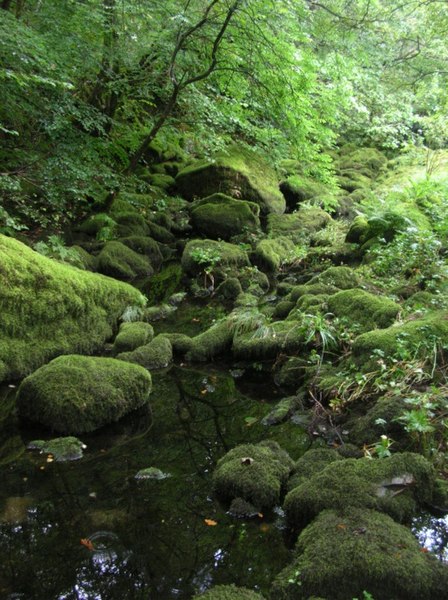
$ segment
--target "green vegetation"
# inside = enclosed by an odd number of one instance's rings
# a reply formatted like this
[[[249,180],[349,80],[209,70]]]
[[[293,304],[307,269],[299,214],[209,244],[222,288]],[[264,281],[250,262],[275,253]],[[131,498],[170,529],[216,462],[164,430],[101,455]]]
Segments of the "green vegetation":
[[[147,403],[151,389],[151,376],[146,370],[138,366],[113,359],[68,355],[58,357],[23,380],[18,391],[17,404],[20,415],[56,431],[73,434],[93,431],[107,424],[118,420],[125,414]]]

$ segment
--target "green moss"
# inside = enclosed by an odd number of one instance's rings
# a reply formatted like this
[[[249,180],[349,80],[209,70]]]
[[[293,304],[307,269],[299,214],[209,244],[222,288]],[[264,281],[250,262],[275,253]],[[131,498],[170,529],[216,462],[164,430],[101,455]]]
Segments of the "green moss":
[[[90,254],[83,248],[80,246],[74,245],[76,246],[71,246],[70,250],[76,251],[79,257],[79,262],[75,265],[86,270],[95,271],[96,269],[96,258]]]
[[[193,362],[204,362],[212,359],[229,350],[231,346],[233,335],[233,322],[227,319],[218,322],[202,333],[196,336],[192,340],[192,346],[186,356],[187,360]]]
[[[283,319],[287,317],[290,312],[295,306],[295,302],[288,300],[283,300],[276,304],[273,314],[274,319]]]
[[[213,162],[203,161],[192,165],[180,171],[176,178],[176,185],[181,195],[190,200],[196,197],[205,197],[218,192],[257,203],[264,214],[272,212],[281,213],[285,211],[285,200],[278,188],[277,177],[274,171],[262,155],[248,149],[235,146],[231,146],[226,153],[221,153],[216,156]]]
[[[274,406],[266,416],[262,420],[262,424],[266,426],[270,426],[277,425],[289,419],[292,415],[301,405],[300,399],[296,396],[291,396],[284,398]]]
[[[363,592],[367,591],[377,600],[431,600],[445,597],[448,583],[448,568],[433,556],[422,551],[415,538],[407,528],[394,522],[390,517],[370,510],[360,509],[350,509],[344,512],[326,510],[300,534],[295,551],[296,556],[292,563],[278,575],[271,590],[271,600],[305,600],[312,595],[327,597],[333,600],[346,600],[363,597]]]
[[[98,256],[97,267],[99,272],[119,279],[130,280],[140,277],[147,276],[152,273],[152,268],[149,259],[145,256],[138,254],[120,242],[116,241],[106,242],[106,244]]]
[[[154,222],[149,221],[147,224],[148,232],[151,237],[157,241],[163,244],[170,244],[174,242],[175,238],[174,234],[170,232],[167,228]]]
[[[308,311],[316,306],[319,310],[325,308],[327,304],[328,300],[331,296],[327,294],[318,294],[314,295],[310,294],[304,294],[297,300],[296,307],[298,309],[305,312],[310,312]]]
[[[296,303],[302,296],[307,295],[313,296],[328,295],[336,293],[338,291],[338,287],[327,283],[319,282],[314,283],[310,283],[303,285],[294,286],[290,292],[287,298],[292,301]]]
[[[404,414],[408,406],[402,398],[394,396],[385,396],[377,400],[374,405],[364,414],[355,416],[347,422],[346,428],[349,430],[349,436],[351,441],[362,447],[363,444],[373,444],[379,441],[381,435],[386,435],[394,440],[394,450],[398,441],[406,436],[403,425],[396,420]]]
[[[240,267],[249,266],[249,261],[246,252],[237,246],[223,241],[205,240],[191,240],[185,247],[181,261],[182,267],[185,272],[191,275],[196,275],[202,272],[206,264],[199,261],[199,257],[209,255],[216,257],[216,261],[214,261],[215,267],[222,266]]]
[[[355,271],[349,267],[343,266],[334,266],[327,269],[310,280],[309,285],[312,285],[317,283],[335,287],[341,290],[354,288],[359,286],[361,282],[359,277]]]
[[[314,475],[322,471],[330,464],[336,461],[344,460],[336,450],[327,448],[318,448],[316,449],[308,450],[296,463],[293,469],[287,486],[289,491],[304,483]]]
[[[366,167],[376,174],[386,165],[388,161],[387,157],[375,148],[359,148],[351,152],[342,154],[344,155],[337,162],[337,166],[341,169],[354,169],[361,170]]]
[[[288,207],[295,209],[298,203],[314,198],[328,195],[329,191],[327,186],[309,177],[295,174],[290,176],[280,184],[280,188],[286,200]]]
[[[385,328],[391,325],[395,320],[402,307],[387,298],[375,295],[360,289],[343,290],[333,295],[328,298],[328,308],[331,313],[338,317],[343,317],[360,326],[362,331],[366,331],[377,328]]]
[[[388,458],[374,460],[366,458],[358,459],[347,459],[330,464],[321,471],[289,492],[286,496],[284,506],[289,524],[295,529],[299,529],[310,522],[323,510],[328,508],[341,509],[348,506],[370,508],[388,513],[397,520],[404,521],[412,517],[418,505],[431,500],[435,474],[432,466],[425,458],[417,454],[407,453],[397,453]]]
[[[28,444],[27,449],[36,449],[45,454],[51,454],[56,462],[63,462],[77,460],[83,457],[83,450],[87,447],[78,438],[71,436],[67,437],[56,438],[48,441],[38,440],[34,440]]]
[[[259,209],[258,205],[241,200],[236,200],[223,194],[216,194],[199,202],[192,211],[191,215],[193,225],[198,232],[212,239],[222,239],[227,240],[233,236],[246,232],[256,230],[260,225],[258,215]]]
[[[368,221],[366,217],[362,215],[357,215],[354,219],[347,234],[346,239],[347,243],[361,243],[361,240],[366,240],[368,235],[369,229],[369,225]]]
[[[81,232],[92,236],[96,236],[103,228],[108,228],[115,233],[116,229],[116,222],[112,217],[105,213],[99,213],[90,216],[77,227],[77,230]]]
[[[295,260],[296,256],[294,243],[289,239],[285,237],[278,237],[274,239],[265,239],[259,242],[254,252],[253,259],[259,268],[268,272],[276,272],[280,269],[281,265]]]
[[[448,341],[448,320],[445,312],[434,312],[421,319],[409,321],[395,325],[383,330],[374,330],[358,336],[354,341],[352,349],[352,356],[356,363],[368,365],[369,359],[374,350],[378,349],[387,356],[393,356],[403,347],[415,353],[423,354],[433,348],[434,342],[438,340],[442,345],[446,345]]]
[[[134,350],[141,346],[149,343],[154,338],[154,331],[152,326],[146,322],[137,321],[133,322],[122,323],[118,334],[115,339],[114,344],[114,352],[117,354],[121,352],[125,352]]]
[[[222,298],[226,300],[235,300],[242,291],[242,287],[240,281],[235,277],[229,277],[220,284],[216,290],[216,294],[218,298]]]
[[[170,342],[172,346],[173,352],[175,355],[179,355],[183,356],[191,349],[193,345],[193,341],[191,337],[185,334],[179,333],[162,333],[160,337],[166,337]]]
[[[296,244],[303,243],[304,236],[308,236],[326,227],[332,220],[329,214],[321,209],[314,207],[306,208],[302,207],[298,212],[280,215],[272,214],[268,216],[267,230],[269,235],[274,238],[280,236],[284,236],[290,239]]]
[[[336,177],[341,188],[351,193],[357,190],[371,187],[371,179],[356,169],[348,169],[341,171],[340,176]]]
[[[170,297],[179,287],[182,275],[182,269],[180,263],[170,263],[163,268],[160,272],[152,276],[145,281],[141,288],[148,299],[149,305],[167,301]]]
[[[147,371],[138,366],[108,358],[87,357],[74,355],[67,355],[58,357],[23,380],[17,392],[17,406],[20,415],[54,430],[65,433],[74,434],[92,431],[117,420],[130,411],[147,403],[151,387],[151,378]]]
[[[213,485],[215,493],[225,502],[230,502],[235,498],[240,497],[249,502],[258,508],[267,508],[272,507],[279,503],[282,489],[293,466],[293,462],[285,451],[275,442],[269,441],[255,445],[249,444],[238,446],[229,452],[218,461],[213,477]]]
[[[137,253],[148,257],[153,268],[158,269],[163,261],[163,256],[158,242],[150,237],[146,236],[129,236],[131,237],[121,238],[119,241]]]
[[[173,352],[170,341],[166,336],[158,335],[149,343],[131,352],[123,352],[117,355],[117,360],[125,361],[139,365],[149,370],[156,369],[165,368],[172,362]]]
[[[163,190],[167,190],[172,187],[173,187],[175,183],[175,179],[171,176],[166,174],[160,173],[153,173],[148,176],[147,180],[150,184],[159,188]]]
[[[238,587],[232,584],[233,585],[223,585],[215,586],[209,590],[193,597],[193,600],[263,600],[263,596],[258,593],[242,587]]]
[[[117,224],[117,232],[119,237],[144,236],[148,234],[148,226],[144,217],[136,211],[129,211],[127,212],[118,212],[114,214],[114,218]]]
[[[289,353],[295,352],[304,346],[305,339],[305,335],[299,322],[291,321],[277,321],[261,330],[238,333],[234,336],[232,351],[235,358],[245,360],[274,358],[281,352]]]
[[[301,357],[289,357],[281,366],[279,371],[275,376],[275,381],[281,388],[293,390],[297,390],[302,382],[306,374],[308,365],[307,361]]]
[[[42,256],[15,240],[0,235],[0,379],[23,377],[58,354],[78,352],[91,353],[100,349],[105,341],[110,337],[119,318],[128,305],[143,306],[144,299],[140,293],[129,285],[96,274],[83,271]]]

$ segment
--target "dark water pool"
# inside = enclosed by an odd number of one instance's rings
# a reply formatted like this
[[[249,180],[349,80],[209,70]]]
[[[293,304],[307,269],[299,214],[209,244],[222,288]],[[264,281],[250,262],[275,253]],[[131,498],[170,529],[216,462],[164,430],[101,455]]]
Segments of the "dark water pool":
[[[306,434],[298,426],[284,425],[266,429],[259,421],[276,399],[274,389],[262,382],[253,394],[247,379],[242,392],[228,371],[207,368],[198,371],[174,366],[169,372],[153,375],[154,387],[150,411],[141,412],[93,436],[79,436],[88,447],[82,460],[69,463],[47,462],[47,455],[24,449],[31,439],[56,437],[44,431],[19,426],[14,415],[14,389],[4,388],[0,403],[0,598],[19,599],[185,599],[215,584],[233,583],[266,592],[272,579],[288,562],[289,552],[283,540],[283,521],[280,512],[261,516],[247,522],[232,519],[211,496],[211,476],[216,461],[229,449],[240,443],[256,441],[270,437],[277,440],[297,459],[308,445]],[[167,479],[138,481],[134,478],[138,470],[153,466],[171,475]]]

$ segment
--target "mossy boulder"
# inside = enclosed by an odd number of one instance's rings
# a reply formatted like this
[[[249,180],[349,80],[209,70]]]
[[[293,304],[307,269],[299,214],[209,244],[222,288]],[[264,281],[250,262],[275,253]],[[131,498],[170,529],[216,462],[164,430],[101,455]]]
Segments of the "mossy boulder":
[[[351,289],[349,290],[344,290],[328,297],[327,302],[329,311],[337,317],[341,317],[345,318],[361,327],[361,331],[366,331],[378,328],[386,328],[392,325],[401,309],[398,304],[387,298],[375,295],[360,289]]]
[[[153,239],[162,244],[170,244],[175,242],[175,235],[165,227],[159,224],[154,221],[148,221],[147,224],[148,229],[148,233]]]
[[[133,322],[122,323],[120,326],[119,332],[115,339],[113,348],[115,353],[125,352],[134,350],[150,342],[154,336],[154,331],[152,326],[148,323],[140,321]]]
[[[249,266],[249,261],[246,251],[237,246],[224,241],[206,240],[191,240],[185,247],[181,261],[182,268],[188,274],[194,276],[202,272],[209,265],[216,267],[242,267]]]
[[[408,217],[395,211],[386,211],[381,214],[367,218],[363,215],[359,215],[354,219],[346,236],[346,241],[360,244],[365,250],[369,247],[380,240],[384,240],[387,243],[391,241],[397,233],[406,231],[413,223]]]
[[[225,153],[218,154],[213,161],[206,161],[198,162],[181,170],[176,177],[176,184],[179,194],[192,201],[195,197],[203,198],[211,195],[220,192],[235,198],[251,201],[259,205],[262,213],[283,213],[285,209],[285,200],[278,187],[277,177],[275,172],[264,157],[251,150],[233,146]]]
[[[121,238],[119,241],[138,254],[148,257],[152,267],[157,270],[163,262],[163,255],[158,242],[150,237],[146,236],[129,236],[131,237]]]
[[[195,229],[201,234],[211,239],[219,239],[228,240],[233,236],[246,232],[253,231],[259,228],[260,222],[258,216],[260,210],[258,205],[254,203],[241,200],[236,200],[224,194],[218,193],[195,203],[191,213],[192,223]]]
[[[76,230],[87,235],[96,236],[102,231],[107,231],[110,236],[117,234],[117,224],[113,217],[105,213],[98,213],[88,217],[81,224],[76,227]]]
[[[423,318],[393,325],[386,329],[368,331],[355,338],[352,349],[352,356],[355,363],[359,365],[363,364],[368,367],[372,353],[376,350],[380,351],[383,356],[391,357],[404,350],[422,354],[433,350],[435,341],[444,347],[448,341],[448,316],[445,311],[430,313]]]
[[[265,359],[275,358],[279,353],[291,353],[295,352],[304,346],[306,337],[303,327],[298,321],[276,321],[262,330],[246,331],[237,332],[233,338],[232,352],[235,358],[242,360]]]
[[[303,242],[305,237],[308,237],[326,227],[332,220],[329,214],[320,208],[314,207],[306,208],[302,207],[296,212],[282,215],[274,214],[269,215],[267,223],[267,231],[271,238],[275,238],[279,236],[284,236],[291,240],[296,244]]]
[[[276,442],[268,441],[257,444],[246,444],[238,446],[230,451],[218,461],[213,477],[213,487],[217,496],[225,502],[230,502],[235,498],[240,497],[260,509],[273,507],[280,502],[281,494],[294,463],[289,456]]]
[[[274,319],[283,319],[287,317],[290,312],[295,306],[295,302],[288,300],[282,300],[276,304],[274,309],[273,316]]]
[[[253,255],[252,260],[261,270],[266,271],[270,273],[274,273],[278,271],[282,265],[291,262],[296,259],[295,250],[295,245],[291,240],[285,237],[279,237],[272,239],[265,239],[260,241],[257,245]]]
[[[222,585],[216,586],[205,592],[194,596],[192,600],[263,600],[263,595],[243,587],[238,587],[232,584],[230,585]]]
[[[326,185],[307,176],[294,174],[290,176],[285,180],[280,183],[280,189],[285,197],[288,208],[294,210],[298,204],[304,201],[329,195],[329,189]]]
[[[153,269],[148,258],[135,252],[121,242],[116,241],[106,242],[106,244],[98,256],[97,267],[99,272],[113,277],[119,279],[128,280],[132,280],[138,277],[143,277],[152,274]]]
[[[139,365],[149,370],[165,368],[172,362],[173,356],[173,352],[170,340],[166,336],[158,335],[150,342],[130,352],[123,352],[117,355],[117,359],[121,361],[125,361]]]
[[[235,277],[229,277],[220,284],[216,290],[216,296],[225,300],[235,300],[243,291],[240,281]]]
[[[77,438],[73,436],[66,436],[45,441],[43,440],[33,440],[28,444],[27,449],[35,450],[39,450],[41,454],[51,454],[53,458],[56,462],[64,462],[76,460],[82,458],[84,450],[87,446]]]
[[[333,286],[341,290],[354,288],[359,286],[361,283],[360,277],[358,275],[352,268],[344,266],[334,266],[327,269],[321,273],[313,277],[308,283],[308,285],[321,284],[328,286]],[[326,293],[325,291],[320,293]]]
[[[340,174],[337,178],[340,187],[350,193],[362,189],[367,189],[371,187],[372,183],[371,177],[364,174],[360,171],[356,169],[345,169],[340,171]]]
[[[305,358],[301,357],[293,357],[288,358],[281,366],[279,370],[275,375],[275,383],[283,389],[292,390],[297,390],[305,377],[308,369],[309,365]]]
[[[322,471],[330,464],[334,462],[343,460],[342,456],[334,449],[326,448],[317,448],[309,450],[301,457],[297,460],[288,481],[287,487],[289,491],[304,483],[314,475]]]
[[[159,335],[166,338],[170,341],[172,348],[174,354],[183,356],[191,349],[193,345],[193,341],[191,337],[185,334],[179,333],[163,333]]]
[[[361,415],[355,415],[348,420],[346,424],[346,428],[349,432],[349,440],[361,447],[365,444],[370,445],[376,443],[380,439],[381,435],[385,435],[394,440],[394,449],[400,440],[407,437],[403,424],[398,421],[399,417],[405,415],[409,406],[401,397],[387,395],[376,400],[374,405]]]
[[[279,401],[261,421],[264,426],[272,426],[280,424],[290,418],[299,407],[301,407],[301,402],[299,396],[289,396]]]
[[[387,157],[385,155],[375,148],[358,148],[351,152],[343,154],[337,162],[337,166],[342,170],[347,169],[355,169],[361,171],[367,168],[371,174],[378,174],[386,165],[388,161]]]
[[[211,360],[225,352],[229,351],[232,343],[234,328],[232,320],[228,319],[224,319],[212,325],[209,329],[192,338],[192,343],[190,348],[186,355],[187,360],[193,362],[204,362]]]
[[[119,318],[128,306],[143,307],[144,299],[140,292],[127,284],[96,274],[83,271],[42,256],[16,240],[0,236],[0,381],[7,378],[14,379],[25,376],[59,354],[68,353],[92,353],[101,349],[105,341],[110,338]]]
[[[132,210],[133,211],[120,212],[114,213],[114,219],[117,224],[117,232],[119,237],[142,236],[148,235],[148,226],[145,218],[139,212]]]
[[[65,355],[57,358],[45,365],[23,380],[17,392],[17,406],[20,415],[56,431],[72,434],[83,433],[93,431],[107,424],[118,420],[127,413],[147,403],[151,388],[151,376],[147,371],[139,366],[109,358],[90,357],[75,355]]]
[[[347,459],[329,464],[324,470],[316,474],[293,489],[287,494],[284,505],[288,522],[294,529],[299,529],[309,523],[323,510],[329,508],[364,507],[386,512],[399,521],[410,519],[418,506],[431,500],[435,476],[435,472],[431,464],[421,455],[410,453],[397,453],[388,458],[374,460],[366,458],[356,459]]]
[[[423,551],[409,529],[395,522],[388,516],[372,510],[350,508],[345,511],[326,510],[301,533],[295,548],[295,559],[274,580],[270,596],[272,600],[306,600],[311,596],[325,597],[334,600],[346,600],[362,597],[365,590],[376,600],[432,600],[436,598],[445,598],[448,584],[448,567],[430,554]]]
[[[182,268],[180,264],[176,262],[173,262],[163,267],[160,272],[151,276],[142,284],[141,288],[148,299],[149,305],[167,301],[172,295],[179,288],[182,276]]]
[[[310,283],[301,285],[293,286],[287,297],[287,299],[295,303],[302,297],[305,296],[311,297],[318,296],[327,295],[333,294],[339,291],[339,288],[334,285],[317,281],[314,283]]]

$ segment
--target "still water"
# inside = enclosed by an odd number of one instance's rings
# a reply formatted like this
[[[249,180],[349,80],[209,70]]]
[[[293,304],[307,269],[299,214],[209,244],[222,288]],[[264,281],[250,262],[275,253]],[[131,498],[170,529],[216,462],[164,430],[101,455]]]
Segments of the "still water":
[[[215,584],[232,583],[266,593],[273,578],[288,562],[290,552],[285,543],[281,510],[246,521],[231,518],[212,496],[212,474],[216,461],[235,445],[270,438],[277,440],[296,460],[308,446],[307,436],[300,427],[288,424],[267,428],[259,421],[269,412],[271,404],[280,399],[265,381],[252,385],[240,374],[212,368],[197,370],[176,366],[165,373],[154,373],[151,407],[93,435],[79,437],[88,446],[82,459],[66,463],[48,462],[48,455],[25,449],[32,439],[49,439],[55,435],[17,422],[14,412],[14,389],[7,388],[2,391],[0,426],[0,597],[8,599],[84,600],[127,599],[187,599]],[[154,466],[170,476],[162,479],[136,480],[138,470]]]

